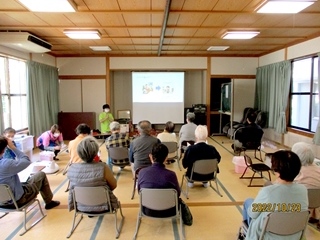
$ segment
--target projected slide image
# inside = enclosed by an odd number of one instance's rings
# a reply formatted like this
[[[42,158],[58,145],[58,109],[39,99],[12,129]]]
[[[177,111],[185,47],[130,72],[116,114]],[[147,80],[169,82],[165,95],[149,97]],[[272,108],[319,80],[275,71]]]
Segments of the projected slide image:
[[[133,102],[183,102],[184,84],[184,73],[178,72],[180,73],[173,72],[169,73],[163,72],[165,73],[137,73],[133,74]]]

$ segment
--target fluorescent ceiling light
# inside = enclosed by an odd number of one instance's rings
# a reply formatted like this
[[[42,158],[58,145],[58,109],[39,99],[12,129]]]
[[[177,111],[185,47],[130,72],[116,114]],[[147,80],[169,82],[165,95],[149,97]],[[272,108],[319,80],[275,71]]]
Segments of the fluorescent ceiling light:
[[[229,46],[211,46],[206,50],[209,51],[223,51],[229,48]]]
[[[76,6],[72,1],[66,0],[19,0],[23,5],[31,11],[34,12],[75,12],[76,10]]]
[[[255,31],[228,31],[221,37],[224,39],[250,39],[254,37],[260,33],[261,32]]]
[[[89,46],[89,48],[90,48],[94,51],[112,51],[112,49],[108,46]]]
[[[69,30],[65,30],[64,33],[66,35],[70,38],[75,39],[99,39],[101,38],[100,33],[96,30],[87,30],[79,31]]]
[[[257,12],[260,13],[297,13],[301,11],[314,3],[316,0],[269,0],[265,2],[258,8]]]

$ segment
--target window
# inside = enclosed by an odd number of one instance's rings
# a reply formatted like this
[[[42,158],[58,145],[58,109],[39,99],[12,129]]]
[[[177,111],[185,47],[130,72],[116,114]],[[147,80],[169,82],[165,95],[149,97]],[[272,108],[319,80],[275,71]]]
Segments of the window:
[[[20,130],[28,128],[28,122],[27,99],[27,86],[26,65],[25,61],[20,60],[2,56],[0,56],[0,91],[2,103],[2,116],[4,124],[4,128],[11,127],[17,130]]]
[[[290,121],[289,125],[292,127],[311,132],[315,132],[319,119],[319,100],[318,93],[319,95],[318,86],[318,57],[312,57],[299,60],[292,61],[292,76],[290,96]]]

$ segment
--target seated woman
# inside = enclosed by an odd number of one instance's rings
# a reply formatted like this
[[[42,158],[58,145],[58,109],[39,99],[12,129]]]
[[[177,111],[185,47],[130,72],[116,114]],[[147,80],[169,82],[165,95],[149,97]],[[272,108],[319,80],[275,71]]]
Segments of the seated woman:
[[[99,150],[99,146],[94,137],[88,136],[83,139],[78,145],[77,150],[78,155],[82,159],[82,163],[77,164],[73,164],[68,168],[67,176],[70,181],[69,199],[69,211],[74,210],[73,201],[73,190],[75,186],[89,187],[100,186],[105,186],[108,190],[111,202],[113,208],[118,208],[118,201],[112,191],[117,187],[117,183],[110,169],[102,162],[95,162],[94,159],[97,155]],[[104,211],[109,210],[107,205],[98,206],[92,207],[84,205],[78,205],[78,209],[81,211],[90,212],[100,212]]]
[[[164,163],[168,156],[168,149],[165,145],[160,143],[157,143],[153,145],[152,151],[149,155],[152,165],[148,167],[144,168],[139,172],[138,185],[138,192],[142,188],[150,188],[163,189],[172,188],[176,190],[180,197],[180,187],[177,178],[176,173],[170,170],[166,169]],[[148,215],[156,216],[160,217],[158,211],[149,209],[144,209],[144,212]],[[172,215],[172,211],[175,211],[175,209],[169,209],[168,212],[161,211],[161,216],[163,217],[167,215]]]
[[[163,132],[158,134],[157,137],[161,142],[173,142],[177,143],[177,138],[175,133],[174,132],[175,125],[173,122],[169,121],[165,124],[165,128]],[[174,162],[174,159],[177,155],[177,150],[176,152],[170,153],[168,155],[168,161],[166,162]]]
[[[68,145],[68,151],[70,155],[70,159],[69,163],[70,165],[73,163],[81,163],[82,161],[77,152],[77,147],[80,142],[86,137],[91,134],[90,133],[91,129],[90,128],[87,124],[83,123],[78,125],[75,131],[77,135],[77,137],[73,140],[70,141]]]
[[[214,146],[206,144],[208,133],[207,127],[202,125],[200,125],[196,127],[195,131],[195,135],[196,141],[195,145],[188,146],[188,147],[183,158],[182,163],[183,167],[188,169],[187,170],[186,174],[189,178],[190,177],[194,162],[198,160],[211,159],[217,159],[218,163],[220,162],[221,157],[219,153]],[[194,178],[199,179],[197,180],[207,179],[207,176],[200,175],[200,176],[197,174],[193,174]],[[188,182],[188,187],[193,187],[193,182]],[[203,182],[203,187],[208,187],[208,183],[207,182]]]
[[[57,154],[60,152],[62,144],[63,144],[63,137],[58,125],[56,124],[54,124],[51,128],[51,129],[41,134],[41,136],[37,139],[36,146],[39,147],[40,150],[53,151],[55,155],[54,158],[54,160],[60,160],[57,158]]]
[[[271,158],[272,168],[274,171],[277,178],[274,184],[261,188],[256,198],[255,199],[249,198],[245,200],[243,210],[243,219],[249,226],[247,233],[246,239],[259,239],[262,230],[264,218],[271,212],[260,210],[257,206],[262,206],[262,204],[267,204],[274,207],[274,211],[278,211],[280,205],[283,209],[284,206],[291,211],[304,211],[308,210],[308,201],[307,190],[305,186],[293,182],[295,178],[300,172],[301,164],[298,156],[294,152],[286,150],[281,150],[274,153]],[[297,239],[298,233],[287,238],[281,238],[267,231],[265,239]],[[294,207],[296,209],[290,209],[290,207]]]
[[[307,143],[301,142],[297,142],[299,143],[295,143],[292,147],[292,151],[297,154],[300,159],[301,163],[301,168],[300,172],[294,181],[298,183],[302,184],[308,189],[320,189],[320,167],[314,164],[314,155],[311,148],[310,147]],[[310,213],[310,216],[309,223],[317,223],[317,228],[320,228],[319,220],[320,216],[320,208],[315,208],[317,209],[309,209]]]

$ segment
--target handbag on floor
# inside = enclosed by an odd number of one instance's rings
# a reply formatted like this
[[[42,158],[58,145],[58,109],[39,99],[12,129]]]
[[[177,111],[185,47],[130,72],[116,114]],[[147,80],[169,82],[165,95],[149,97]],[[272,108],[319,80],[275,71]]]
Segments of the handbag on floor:
[[[187,204],[181,199],[179,199],[180,205],[181,210],[182,220],[185,225],[191,226],[193,223],[193,217],[191,212]]]

